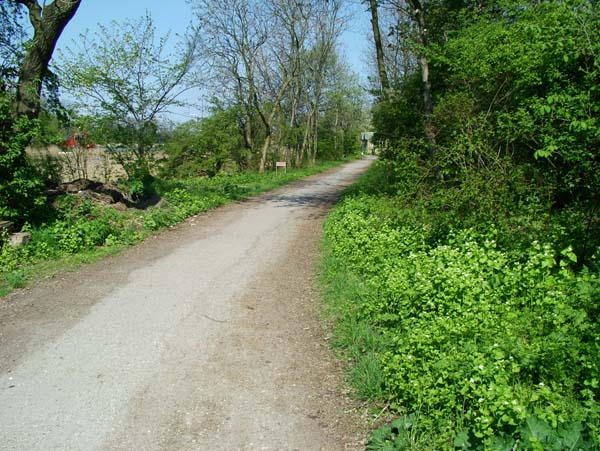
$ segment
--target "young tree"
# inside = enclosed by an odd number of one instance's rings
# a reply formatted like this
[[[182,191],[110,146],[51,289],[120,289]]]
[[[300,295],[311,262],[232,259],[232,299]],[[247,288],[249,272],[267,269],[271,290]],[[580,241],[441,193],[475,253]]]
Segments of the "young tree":
[[[79,107],[89,113],[111,118],[125,133],[121,135],[132,152],[133,160],[124,166],[129,176],[144,177],[150,174],[150,159],[149,149],[154,142],[157,117],[171,107],[182,104],[179,99],[182,94],[198,84],[197,75],[194,71],[197,56],[195,30],[177,48],[173,54],[169,54],[167,44],[169,36],[158,37],[151,15],[146,15],[136,21],[112,22],[110,27],[100,26],[97,33],[81,35],[81,43],[74,49],[68,48],[59,65],[60,76],[64,86],[79,102]]]

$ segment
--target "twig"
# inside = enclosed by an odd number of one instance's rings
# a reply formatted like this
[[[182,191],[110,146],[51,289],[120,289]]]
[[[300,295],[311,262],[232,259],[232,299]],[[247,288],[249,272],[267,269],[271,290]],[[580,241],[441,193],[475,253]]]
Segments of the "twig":
[[[205,318],[214,322],[221,323],[226,323],[229,321],[227,320],[220,320],[212,318],[205,314],[200,314]]]

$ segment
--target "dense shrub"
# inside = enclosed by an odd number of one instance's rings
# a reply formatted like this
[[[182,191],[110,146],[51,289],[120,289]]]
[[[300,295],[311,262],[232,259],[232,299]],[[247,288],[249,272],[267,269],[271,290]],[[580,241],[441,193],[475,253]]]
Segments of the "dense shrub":
[[[164,148],[167,155],[163,167],[164,176],[188,177],[200,175],[215,176],[229,165],[236,169],[240,168],[246,169],[250,154],[244,147],[236,119],[237,112],[233,109],[226,110],[215,108],[209,117],[184,123],[176,128]]]
[[[600,429],[600,281],[593,265],[582,268],[557,219],[539,224],[524,210],[508,215],[504,222],[480,222],[477,227],[467,227],[453,214],[443,235],[436,224],[447,220],[445,212],[433,212],[423,207],[415,196],[408,204],[398,198],[358,193],[345,199],[331,215],[326,225],[328,250],[337,262],[337,271],[358,275],[364,288],[359,296],[340,306],[337,316],[347,323],[339,328],[346,333],[363,323],[377,335],[376,360],[383,377],[372,381],[382,386],[361,392],[380,393],[404,419],[401,426],[388,426],[373,437],[373,449],[381,449],[386,441],[406,444],[393,449],[509,449],[597,449]],[[549,239],[545,242],[531,239],[536,233]],[[435,194],[420,200],[428,207]],[[519,221],[526,226],[524,230],[512,230]]]
[[[38,131],[38,125],[36,121],[23,117],[13,117],[10,95],[0,92],[0,219],[10,220],[19,223],[32,218],[35,212],[43,205],[45,200],[42,194],[44,183],[27,158],[25,152],[25,148]]]

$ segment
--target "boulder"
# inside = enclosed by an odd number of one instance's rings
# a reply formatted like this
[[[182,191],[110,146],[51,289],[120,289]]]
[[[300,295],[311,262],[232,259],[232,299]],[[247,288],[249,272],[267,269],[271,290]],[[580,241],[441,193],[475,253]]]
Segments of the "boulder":
[[[18,233],[10,234],[8,242],[11,247],[17,247],[22,246],[28,243],[31,239],[31,234],[28,232],[20,232]]]

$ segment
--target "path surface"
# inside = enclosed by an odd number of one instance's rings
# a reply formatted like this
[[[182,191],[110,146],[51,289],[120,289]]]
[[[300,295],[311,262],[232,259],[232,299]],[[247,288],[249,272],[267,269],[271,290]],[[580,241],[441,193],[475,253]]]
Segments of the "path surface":
[[[359,416],[344,392],[339,365],[328,350],[326,331],[317,314],[314,285],[315,265],[323,218],[337,195],[368,167],[372,160],[362,160],[251,200],[232,205],[192,219],[116,256],[49,280],[0,300],[0,450],[250,450],[361,450],[362,433],[357,428]]]

